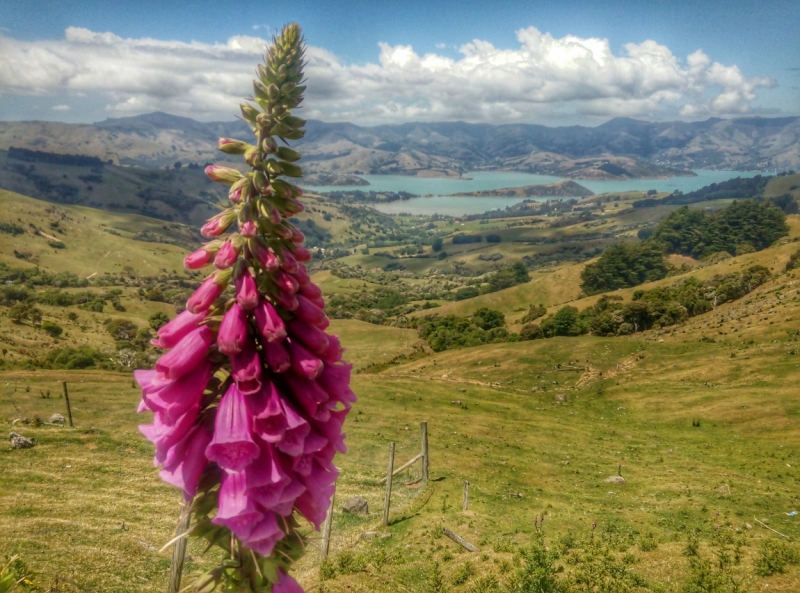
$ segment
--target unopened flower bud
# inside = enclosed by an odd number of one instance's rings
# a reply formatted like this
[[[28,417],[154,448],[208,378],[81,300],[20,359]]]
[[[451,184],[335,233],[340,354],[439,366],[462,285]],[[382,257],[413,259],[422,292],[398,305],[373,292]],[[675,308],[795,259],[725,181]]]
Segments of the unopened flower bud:
[[[312,255],[310,251],[301,245],[296,245],[293,249],[293,254],[296,260],[300,262],[306,262],[311,261]]]
[[[218,149],[228,154],[244,154],[252,145],[238,140],[227,138],[220,138],[218,141]]]
[[[205,174],[212,180],[230,185],[238,181],[244,177],[242,173],[235,169],[214,165],[210,165],[205,168]]]
[[[233,223],[237,217],[237,213],[235,209],[229,209],[209,220],[201,229],[201,234],[206,237],[217,237],[226,231]]]
[[[196,270],[205,267],[211,263],[220,246],[220,241],[213,241],[202,248],[185,257],[184,260],[184,265],[186,269]]]
[[[245,269],[236,279],[236,295],[237,301],[242,308],[249,310],[254,308],[258,305],[259,297],[255,281],[249,269]]]
[[[280,265],[278,260],[274,253],[267,247],[259,243],[255,250],[255,257],[264,269],[270,272],[276,271]],[[251,252],[253,249],[251,246]]]
[[[230,241],[226,241],[220,248],[216,255],[214,262],[215,266],[219,269],[226,269],[231,267],[237,261],[239,254],[239,249]]]
[[[252,238],[256,236],[257,232],[257,228],[255,223],[251,219],[239,224],[239,226],[241,235],[246,238]]]

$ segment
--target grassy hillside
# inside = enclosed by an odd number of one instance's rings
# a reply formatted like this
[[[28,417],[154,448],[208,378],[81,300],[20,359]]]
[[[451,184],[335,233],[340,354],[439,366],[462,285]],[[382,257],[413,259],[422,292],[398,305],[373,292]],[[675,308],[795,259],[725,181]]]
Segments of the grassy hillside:
[[[695,539],[702,557],[713,559],[723,545],[731,557],[726,570],[750,590],[795,591],[800,585],[800,570],[787,565],[784,573],[762,578],[754,572],[762,541],[779,538],[755,519],[796,540],[800,527],[786,512],[796,509],[800,424],[794,393],[798,370],[787,330],[800,328],[800,305],[793,300],[781,314],[793,315],[778,328],[759,322],[744,345],[725,337],[715,343],[700,342],[690,336],[618,338],[583,337],[487,346],[438,354],[376,374],[354,376],[354,388],[360,399],[347,425],[349,453],[337,459],[342,469],[333,526],[332,560],[323,573],[325,591],[428,591],[436,560],[447,591],[465,592],[509,576],[515,568],[514,551],[532,540],[534,518],[545,515],[545,540],[561,549],[562,579],[568,580],[604,565],[597,543],[607,544],[609,557],[648,583],[635,591],[679,591],[694,574],[684,550]],[[21,553],[44,588],[58,580],[60,590],[149,591],[163,587],[170,553],[156,550],[169,539],[177,514],[178,496],[155,478],[148,444],[135,432],[137,394],[126,375],[40,372],[3,373],[2,420],[61,412],[64,400],[40,398],[41,389],[58,393],[58,380],[69,379],[77,429],[16,425],[18,430],[40,442],[33,450],[0,452],[0,515],[7,528],[0,533],[0,549]],[[397,442],[398,462],[417,453],[419,420],[429,421],[432,481],[424,488],[415,482],[416,468],[397,478],[389,529],[379,527],[387,442]],[[342,341],[366,353],[369,344],[379,354],[387,336],[371,332],[357,337],[341,326]],[[341,503],[354,493],[368,498],[371,513],[363,518],[341,513]],[[300,567],[301,580],[309,587],[319,582],[318,561],[312,552]],[[440,533],[445,526],[478,546],[481,552],[470,555]],[[470,509],[461,512],[463,481],[470,480]],[[190,570],[209,561],[190,549]],[[618,474],[618,463],[626,484],[606,484],[605,477]],[[365,540],[360,534],[371,531],[392,535]],[[737,545],[739,565],[731,559]]]
[[[657,282],[614,292],[628,301],[634,290],[668,285],[690,275],[702,279],[759,264],[770,268],[776,276],[743,298],[672,327],[612,339],[588,336],[493,344],[434,354],[421,343],[415,330],[348,319],[331,321],[356,369],[352,387],[360,399],[346,425],[349,453],[341,456],[330,560],[322,565],[313,548],[297,570],[305,587],[332,593],[382,591],[505,593],[540,533],[550,553],[539,567],[571,591],[694,593],[717,590],[794,592],[800,589],[800,518],[786,514],[799,509],[800,413],[796,396],[800,326],[800,289],[795,271],[782,271],[800,245],[800,215],[789,216],[790,238],[770,248],[708,265],[685,257],[670,261],[692,268]],[[175,313],[173,302],[149,300],[146,292],[156,287],[180,300],[181,283],[197,280],[181,272],[181,259],[194,237],[185,225],[75,206],[57,206],[3,191],[0,225],[0,265],[70,272],[82,279],[113,275],[120,309],[108,306],[103,312],[38,304],[44,319],[62,325],[65,333],[54,339],[35,325],[0,316],[3,357],[17,368],[0,371],[0,425],[38,440],[35,449],[0,451],[0,555],[20,553],[41,591],[148,592],[164,588],[171,553],[158,549],[172,537],[180,497],[156,478],[150,446],[137,431],[137,393],[129,372],[21,370],[22,363],[51,349],[86,345],[113,357],[118,345],[103,322],[124,319],[144,328],[153,312]],[[354,301],[381,292],[422,300],[423,290],[453,291],[471,278],[542,249],[574,244],[583,247],[596,225],[604,229],[598,241],[634,240],[635,233],[669,211],[649,207],[646,214],[628,207],[635,194],[596,199],[590,216],[556,227],[539,222],[516,226],[511,218],[480,222],[437,221],[431,230],[415,217],[393,219],[393,227],[376,215],[346,209],[324,197],[310,196],[302,223],[341,241],[339,250],[380,233],[502,233],[501,244],[458,244],[458,258],[387,258],[374,252],[401,246],[373,248],[334,261],[349,263],[348,278],[326,268],[314,274],[329,300]],[[579,278],[583,264],[562,261],[532,269],[530,282],[426,311],[466,315],[484,306],[505,312],[512,330],[529,304],[545,304],[551,314],[566,302],[583,310],[600,297],[580,297]],[[418,465],[396,477],[389,528],[379,525],[388,442],[396,442],[398,465],[418,453],[421,420],[430,423],[431,481],[421,485]],[[75,429],[39,424],[55,412],[64,413],[61,380],[69,381]],[[343,513],[341,503],[354,494],[366,497],[371,509],[366,518]],[[472,555],[442,535],[449,528],[480,548]],[[198,547],[190,547],[187,572],[211,564]],[[392,261],[408,267],[396,272],[369,271]],[[470,509],[461,511],[464,481],[470,481]],[[111,287],[91,286],[62,290],[104,293]],[[502,253],[503,260],[479,260],[481,253]],[[604,481],[621,472],[624,484]],[[152,243],[155,235],[174,243]]]

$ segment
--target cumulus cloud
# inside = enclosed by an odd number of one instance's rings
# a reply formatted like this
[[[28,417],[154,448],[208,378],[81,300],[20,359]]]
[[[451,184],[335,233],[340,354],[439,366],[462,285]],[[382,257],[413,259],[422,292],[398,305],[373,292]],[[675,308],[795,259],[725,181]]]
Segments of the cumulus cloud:
[[[460,47],[458,59],[433,53],[421,55],[410,46],[380,43],[377,61],[360,65],[346,64],[330,51],[312,46],[308,51],[306,116],[332,121],[345,120],[373,123],[419,120],[456,120],[493,123],[538,121],[554,116],[697,117],[746,113],[751,110],[759,88],[776,86],[771,78],[745,76],[736,65],[721,65],[699,50],[682,59],[654,40],[625,45],[620,55],[614,55],[607,39],[566,36],[559,39],[531,27],[517,31],[518,47],[504,50],[478,38]],[[235,36],[223,44],[122,38],[112,33],[100,33],[81,28],[67,28],[64,39],[31,42],[0,36],[0,93],[48,95],[102,94],[107,97],[107,112],[118,115],[161,110],[202,119],[231,117],[238,102],[249,93],[254,68],[267,44],[261,37]]]
[[[52,110],[57,111],[67,111],[71,109],[69,105],[64,104],[60,104],[52,107]]]

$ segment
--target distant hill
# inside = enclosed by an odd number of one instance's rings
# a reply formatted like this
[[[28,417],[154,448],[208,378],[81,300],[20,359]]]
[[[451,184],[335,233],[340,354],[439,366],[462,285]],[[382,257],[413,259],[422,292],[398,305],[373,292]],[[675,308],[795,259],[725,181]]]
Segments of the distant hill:
[[[78,156],[53,159],[51,153],[14,150],[9,152],[0,150],[0,188],[63,205],[83,205],[110,211],[134,213],[164,220],[198,225],[218,211],[220,203],[228,197],[224,187],[209,180],[198,166],[156,170],[115,166],[104,163],[93,157]]]
[[[533,185],[521,187],[504,188],[498,189],[456,194],[451,195],[474,197],[545,197],[549,196],[560,197],[584,197],[594,195],[590,190],[573,181],[562,181],[544,185]]]
[[[714,118],[701,122],[649,122],[619,117],[595,128],[583,126],[553,127],[526,124],[490,125],[459,122],[419,123],[365,127],[347,123],[308,122],[306,138],[296,143],[302,150],[307,169],[336,173],[405,174],[423,176],[457,176],[466,171],[480,169],[521,171],[583,179],[614,179],[660,177],[688,174],[689,170],[699,168],[742,170],[763,169],[800,169],[800,117],[771,118],[750,117],[727,120]],[[152,167],[232,159],[216,150],[215,143],[220,136],[250,137],[249,129],[240,121],[206,123],[158,112],[138,116],[105,120],[92,125],[51,122],[0,122],[0,149],[15,147],[41,151],[95,156],[118,164]],[[586,169],[580,160],[609,160]],[[628,158],[623,164],[613,159]]]

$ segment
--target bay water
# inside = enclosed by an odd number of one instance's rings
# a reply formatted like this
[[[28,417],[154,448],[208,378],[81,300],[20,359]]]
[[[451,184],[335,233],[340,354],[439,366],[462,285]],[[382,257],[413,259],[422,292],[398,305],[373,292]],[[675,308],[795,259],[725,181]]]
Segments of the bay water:
[[[438,178],[421,178],[398,175],[359,175],[369,182],[370,186],[323,186],[309,187],[309,191],[320,192],[354,190],[384,192],[389,191],[402,191],[423,196],[394,202],[371,204],[375,209],[388,214],[407,213],[421,215],[439,214],[457,216],[468,214],[477,214],[494,209],[501,209],[522,201],[526,198],[484,197],[469,197],[450,194],[456,194],[505,188],[547,184],[565,180],[561,177],[502,171],[480,171],[466,173],[462,179]],[[687,193],[708,185],[737,177],[752,177],[760,173],[752,171],[724,171],[698,170],[696,176],[658,179],[602,180],[573,180],[596,194],[654,189],[659,192],[671,192],[678,190]],[[541,201],[551,199],[567,199],[569,198],[528,198]]]

